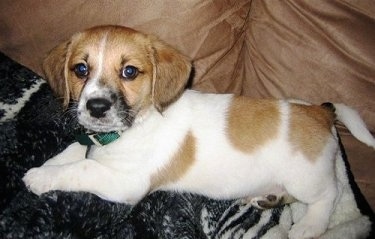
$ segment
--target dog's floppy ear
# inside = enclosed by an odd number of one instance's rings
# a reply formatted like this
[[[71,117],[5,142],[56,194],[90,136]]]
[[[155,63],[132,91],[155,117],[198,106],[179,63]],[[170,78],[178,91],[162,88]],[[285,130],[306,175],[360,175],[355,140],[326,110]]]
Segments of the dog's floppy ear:
[[[165,108],[176,100],[182,94],[189,79],[191,68],[191,63],[188,58],[172,47],[152,36],[151,38],[153,73],[153,78],[152,97],[154,105],[159,112],[162,112]]]
[[[66,65],[67,57],[70,41],[67,41],[60,44],[51,50],[43,62],[43,70],[46,78],[53,91],[58,95],[56,96],[63,98],[63,104],[64,108],[68,107],[70,95],[68,83],[66,77]]]

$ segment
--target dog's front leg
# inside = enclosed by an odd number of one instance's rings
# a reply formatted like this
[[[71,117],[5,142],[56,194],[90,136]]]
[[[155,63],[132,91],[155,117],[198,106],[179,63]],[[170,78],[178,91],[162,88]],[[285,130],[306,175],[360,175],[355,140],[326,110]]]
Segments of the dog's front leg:
[[[87,147],[79,144],[77,142],[70,145],[63,151],[57,155],[50,159],[46,161],[43,165],[61,165],[70,163],[85,159],[85,155],[86,153]]]
[[[101,164],[94,160],[87,159],[68,164],[60,165],[45,165],[38,168],[32,168],[26,173],[23,179],[26,186],[33,192],[38,195],[51,190],[76,191],[81,191],[90,192],[97,195],[102,198],[111,201],[127,203],[133,204],[139,201],[148,191],[149,185],[149,181],[136,176],[137,175],[126,175],[116,170]]]

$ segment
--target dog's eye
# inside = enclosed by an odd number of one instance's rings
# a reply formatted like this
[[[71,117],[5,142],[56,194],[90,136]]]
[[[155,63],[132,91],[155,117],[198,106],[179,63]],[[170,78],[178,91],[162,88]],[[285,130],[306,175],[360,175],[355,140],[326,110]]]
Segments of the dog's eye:
[[[75,64],[74,71],[77,77],[82,78],[86,78],[84,77],[88,76],[89,70],[88,71],[88,66],[83,63],[80,63],[76,65]]]
[[[135,67],[130,65],[125,67],[124,67],[121,73],[121,75],[124,79],[128,80],[132,80],[135,79],[138,74],[138,69]]]

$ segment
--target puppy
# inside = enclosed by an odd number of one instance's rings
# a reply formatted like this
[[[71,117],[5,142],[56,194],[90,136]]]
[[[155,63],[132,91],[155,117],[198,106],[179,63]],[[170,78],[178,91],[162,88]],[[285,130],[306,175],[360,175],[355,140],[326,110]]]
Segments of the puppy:
[[[91,192],[107,200],[134,204],[154,190],[171,190],[192,192],[219,199],[244,198],[261,207],[265,207],[278,199],[292,197],[308,205],[307,214],[293,226],[289,234],[290,238],[308,238],[320,236],[327,228],[338,192],[334,167],[336,158],[340,157],[334,123],[337,119],[343,122],[359,140],[375,148],[375,141],[356,112],[341,104],[324,104],[320,106],[289,102],[284,100],[256,100],[228,94],[205,94],[185,89],[191,69],[190,61],[176,50],[152,36],[143,34],[128,28],[117,26],[100,26],[73,35],[71,39],[54,48],[44,62],[44,70],[52,89],[63,98],[65,107],[70,102],[75,102],[78,121],[90,133],[84,136],[90,147],[75,143],[40,167],[29,170],[23,179],[28,189],[39,195],[50,190],[81,191]]]

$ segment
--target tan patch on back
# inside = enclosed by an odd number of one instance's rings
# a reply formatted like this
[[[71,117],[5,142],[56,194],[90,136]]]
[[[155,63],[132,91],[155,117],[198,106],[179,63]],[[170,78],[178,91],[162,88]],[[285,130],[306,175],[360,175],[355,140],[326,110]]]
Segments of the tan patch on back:
[[[228,124],[227,131],[229,139],[233,145],[233,146],[242,151],[249,153],[253,151],[273,138],[277,135],[280,124],[280,114],[277,101],[267,100],[255,100],[244,97],[235,97],[228,112]]]
[[[289,135],[291,143],[295,146],[298,151],[300,151],[311,160],[314,161],[319,156],[326,144],[329,137],[331,133],[331,129],[334,123],[335,118],[334,113],[328,110],[323,107],[314,105],[310,106],[306,105],[290,104],[290,128]]]
[[[179,150],[175,154],[168,164],[157,172],[151,176],[151,189],[153,190],[159,188],[160,186],[175,182],[179,179],[185,174],[195,161],[196,145],[196,139],[190,131],[186,136]]]

